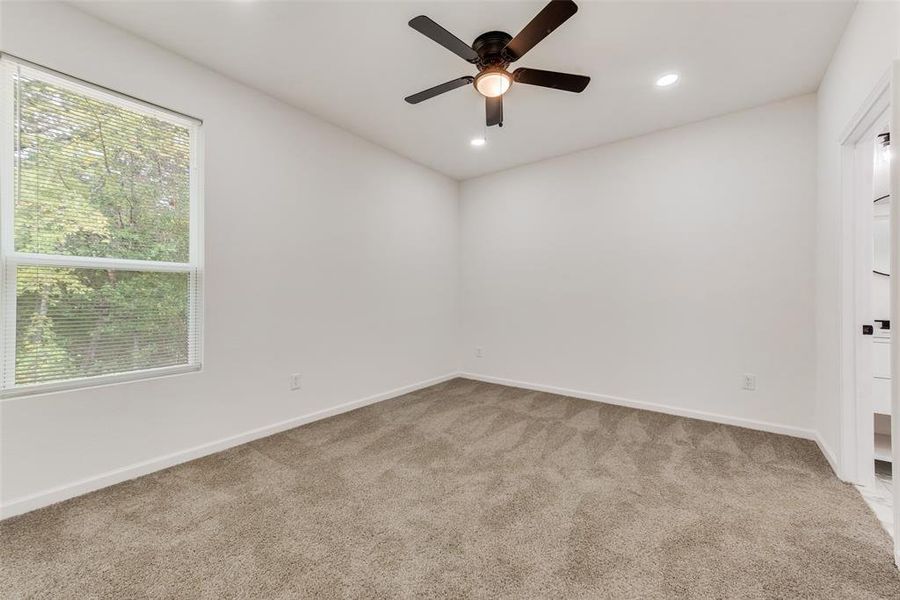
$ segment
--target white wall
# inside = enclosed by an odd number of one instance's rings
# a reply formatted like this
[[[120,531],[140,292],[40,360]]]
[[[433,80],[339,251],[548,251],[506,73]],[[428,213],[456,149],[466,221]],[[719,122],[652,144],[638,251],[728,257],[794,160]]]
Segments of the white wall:
[[[205,119],[206,142],[206,277],[205,365],[202,373],[79,391],[6,400],[2,404],[2,503],[17,510],[40,502],[27,497],[210,442],[457,371],[458,183],[65,6],[3,3],[0,37],[4,51]],[[289,392],[289,373],[303,374],[303,391]]]
[[[896,3],[862,4],[857,10],[818,94],[818,204],[816,200],[816,99],[808,96],[637,138],[459,184],[64,5],[0,3],[0,49],[206,120],[206,368],[199,374],[4,401],[0,407],[0,502],[16,511],[64,495],[72,482],[104,483],[172,461],[194,448],[456,372],[462,356],[463,370],[483,376],[662,406],[667,410],[722,418],[805,435],[816,428],[828,446],[837,452],[839,429],[840,276],[839,133],[899,50],[900,12]],[[758,375],[758,392],[738,389],[744,372]],[[288,392],[288,373],[302,372],[304,390]]]
[[[775,429],[808,435],[813,423],[814,347],[815,97],[810,95],[613,144],[464,182],[461,189],[461,268],[464,370],[484,376],[662,405],[669,411],[712,413],[733,421],[767,422]],[[758,375],[758,391],[740,390],[744,372]],[[483,358],[475,358],[475,347],[483,347]]]
[[[842,463],[840,443],[841,409],[840,397],[841,377],[841,313],[842,309],[841,248],[846,223],[842,217],[841,190],[841,158],[840,137],[853,117],[879,81],[889,70],[892,59],[900,57],[900,2],[863,2],[858,5],[817,93],[818,117],[818,197],[816,207],[817,242],[816,249],[816,348],[817,366],[816,389],[816,428],[825,447]]]

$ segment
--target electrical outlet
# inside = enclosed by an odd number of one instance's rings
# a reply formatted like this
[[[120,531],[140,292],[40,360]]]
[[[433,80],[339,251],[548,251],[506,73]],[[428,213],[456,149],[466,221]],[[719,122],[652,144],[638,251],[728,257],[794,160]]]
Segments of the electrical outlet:
[[[290,376],[290,390],[301,390],[301,376],[299,373],[295,373]]]
[[[483,358],[483,348],[479,347],[475,347],[475,357],[478,358]]]
[[[742,389],[749,391],[755,391],[757,388],[757,378],[755,374],[744,373],[742,380]]]

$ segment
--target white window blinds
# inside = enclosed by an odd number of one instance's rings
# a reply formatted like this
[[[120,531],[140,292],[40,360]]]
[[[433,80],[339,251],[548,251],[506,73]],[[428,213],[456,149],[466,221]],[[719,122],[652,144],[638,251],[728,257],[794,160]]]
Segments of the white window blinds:
[[[201,243],[199,122],[11,59],[0,58],[0,109],[0,160],[0,287],[0,355],[0,392],[5,395],[77,386],[197,369],[201,361]]]

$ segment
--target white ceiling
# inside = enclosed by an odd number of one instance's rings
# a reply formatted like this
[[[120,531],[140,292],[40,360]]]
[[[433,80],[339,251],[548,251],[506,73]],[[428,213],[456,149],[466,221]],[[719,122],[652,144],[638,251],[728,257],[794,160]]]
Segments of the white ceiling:
[[[403,101],[404,96],[475,71],[473,67],[407,26],[408,19],[424,13],[468,43],[484,31],[499,29],[514,35],[539,11],[545,2],[243,2],[77,2],[81,9],[459,180],[816,90],[853,8],[853,2],[579,2],[579,12],[514,65],[591,75],[591,85],[581,95],[517,84],[505,95],[504,127],[487,130],[488,145],[472,149],[468,141],[483,132],[484,101],[472,87],[461,88],[414,106]],[[683,79],[672,88],[660,89],[653,85],[658,74],[679,71]]]

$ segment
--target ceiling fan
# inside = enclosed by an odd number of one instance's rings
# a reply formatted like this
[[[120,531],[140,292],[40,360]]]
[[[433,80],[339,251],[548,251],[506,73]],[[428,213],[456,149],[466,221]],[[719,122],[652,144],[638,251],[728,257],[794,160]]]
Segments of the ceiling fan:
[[[486,126],[503,125],[503,94],[507,92],[513,82],[539,86],[579,93],[584,90],[590,81],[590,77],[579,75],[525,68],[519,68],[511,73],[506,70],[510,64],[518,60],[564,22],[577,12],[577,5],[571,0],[552,0],[514,37],[502,31],[489,31],[478,36],[470,46],[426,16],[420,15],[409,21],[409,26],[476,66],[480,72],[475,76],[464,76],[430,88],[405,98],[406,102],[415,104],[471,83],[486,99]]]

